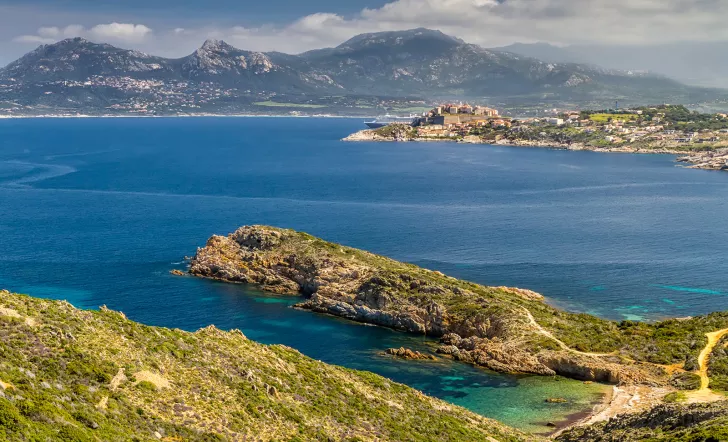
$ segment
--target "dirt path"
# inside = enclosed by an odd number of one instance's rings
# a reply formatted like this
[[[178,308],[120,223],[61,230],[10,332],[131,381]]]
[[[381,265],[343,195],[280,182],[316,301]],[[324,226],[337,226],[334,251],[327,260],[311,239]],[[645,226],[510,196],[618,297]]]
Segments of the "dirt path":
[[[705,334],[708,340],[708,344],[701,352],[698,359],[700,369],[698,373],[701,378],[701,386],[700,390],[688,394],[688,402],[692,403],[701,402],[710,402],[720,400],[726,400],[725,396],[715,393],[709,388],[710,380],[708,375],[709,361],[712,351],[724,336],[728,335],[728,329],[725,329]]]
[[[571,348],[565,343],[553,335],[552,333],[545,329],[539,324],[537,322],[530,311],[524,307],[523,309],[527,315],[531,324],[536,328],[539,333],[543,335],[557,343],[563,350],[573,353],[585,356],[594,357],[601,357],[612,356],[616,354],[616,352],[610,353],[596,353],[582,352]]]

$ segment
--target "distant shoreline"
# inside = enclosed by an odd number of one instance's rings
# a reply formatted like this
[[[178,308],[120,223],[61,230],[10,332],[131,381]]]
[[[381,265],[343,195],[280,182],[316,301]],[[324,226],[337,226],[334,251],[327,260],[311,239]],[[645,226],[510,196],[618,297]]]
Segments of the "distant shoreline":
[[[342,139],[343,142],[405,142],[437,142],[457,144],[473,144],[529,148],[539,148],[557,150],[580,151],[587,151],[601,153],[616,153],[650,155],[671,155],[676,156],[676,163],[688,163],[685,168],[709,170],[728,170],[728,149],[721,149],[713,151],[697,152],[666,148],[660,148],[648,149],[630,146],[612,147],[602,147],[586,145],[582,143],[564,144],[548,141],[516,140],[505,139],[496,141],[488,141],[475,137],[467,137],[463,139],[441,138],[382,136],[375,131],[365,129],[354,133]]]

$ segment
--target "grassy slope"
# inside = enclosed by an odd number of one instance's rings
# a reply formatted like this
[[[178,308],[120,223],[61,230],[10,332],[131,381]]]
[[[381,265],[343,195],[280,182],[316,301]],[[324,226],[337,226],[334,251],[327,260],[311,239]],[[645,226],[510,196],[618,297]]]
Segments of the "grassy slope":
[[[377,440],[427,441],[486,440],[489,435],[501,441],[529,439],[519,432],[371,373],[343,369],[312,360],[287,347],[261,345],[246,339],[239,331],[224,332],[210,326],[195,333],[146,326],[127,320],[122,314],[107,310],[82,312],[63,302],[46,301],[0,291],[0,440],[124,441],[135,440],[155,440],[155,431],[167,441],[192,440],[274,440]],[[121,368],[127,377],[118,376]]]
[[[519,338],[533,351],[541,349],[559,349],[555,343],[541,335],[525,332],[527,320],[523,312],[524,306],[531,312],[539,324],[551,332],[570,347],[580,351],[603,353],[618,352],[622,357],[638,361],[660,364],[684,364],[687,370],[697,369],[697,357],[707,342],[705,333],[728,327],[728,311],[685,320],[669,320],[652,324],[628,321],[618,322],[610,321],[586,314],[576,314],[557,309],[543,302],[528,300],[501,288],[488,287],[453,278],[415,266],[363,251],[328,242],[304,233],[264,226],[282,233],[283,241],[272,250],[259,252],[273,260],[280,256],[292,254],[315,261],[327,258],[352,262],[375,269],[378,277],[389,282],[388,294],[410,302],[414,299],[421,298],[434,301],[445,306],[455,321],[466,321],[470,319],[498,317],[508,319],[511,334],[520,334]],[[461,295],[449,290],[444,293],[435,293],[413,288],[401,283],[402,275],[443,287],[461,289]]]

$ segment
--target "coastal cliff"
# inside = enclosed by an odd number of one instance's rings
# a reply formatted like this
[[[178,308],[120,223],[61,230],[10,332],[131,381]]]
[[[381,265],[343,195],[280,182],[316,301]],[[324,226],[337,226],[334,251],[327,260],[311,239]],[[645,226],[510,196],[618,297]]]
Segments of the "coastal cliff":
[[[15,441],[202,441],[213,442],[234,441],[385,440],[430,441],[435,434],[440,441],[518,441],[541,440],[374,374],[340,368],[307,358],[289,347],[261,345],[247,339],[240,331],[223,331],[211,326],[193,333],[143,325],[130,321],[123,314],[103,308],[99,311],[81,311],[64,302],[42,300],[0,291],[0,440]]]
[[[698,356],[707,342],[706,333],[728,327],[728,314],[722,313],[684,320],[670,320],[655,324],[626,321],[619,323],[584,314],[575,314],[559,310],[549,305],[540,294],[517,288],[489,287],[449,277],[440,273],[322,240],[304,233],[264,226],[246,226],[227,236],[213,236],[191,261],[189,271],[192,275],[232,282],[254,284],[265,290],[278,293],[303,296],[299,308],[405,331],[441,338],[440,354],[498,371],[551,375],[558,374],[577,379],[627,385],[635,384],[681,388],[695,380],[699,383]]]

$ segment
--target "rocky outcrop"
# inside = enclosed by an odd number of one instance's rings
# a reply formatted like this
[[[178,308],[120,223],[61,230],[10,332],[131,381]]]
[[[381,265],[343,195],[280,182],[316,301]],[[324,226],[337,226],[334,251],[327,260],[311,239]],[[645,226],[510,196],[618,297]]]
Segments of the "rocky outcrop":
[[[315,293],[306,301],[296,306],[300,308],[333,315],[360,322],[378,325],[391,328],[421,334],[426,334],[436,336],[442,335],[446,329],[441,307],[434,304],[428,308],[422,308],[415,306],[403,305],[396,311],[389,311],[376,308],[378,304],[382,303],[382,299],[377,297],[370,305],[360,296],[346,298],[334,299]]]
[[[424,141],[421,139],[416,137],[417,133],[415,129],[411,125],[403,124],[393,124],[388,126],[377,129],[370,129],[357,132],[343,139],[342,141],[369,141],[382,142],[386,141],[393,142]]]
[[[400,358],[408,360],[438,360],[435,356],[423,353],[402,347],[398,349],[392,348],[386,350],[385,354],[391,355]]]
[[[539,354],[538,359],[540,363],[562,376],[585,381],[592,381],[619,385],[630,384],[661,385],[665,383],[665,373],[657,367],[647,366],[637,366],[623,362],[616,358],[603,357],[599,358],[567,352],[546,351]]]
[[[713,170],[728,170],[728,149],[719,149],[714,151],[699,153],[681,157],[676,160],[685,163],[691,163],[690,169],[691,168]]]
[[[475,364],[498,372],[525,373],[552,376],[557,373],[543,364],[533,355],[513,343],[503,342],[500,338],[488,339],[475,337],[463,338],[455,334],[448,334],[441,339],[442,346],[437,349],[438,353],[450,356],[457,360]]]

